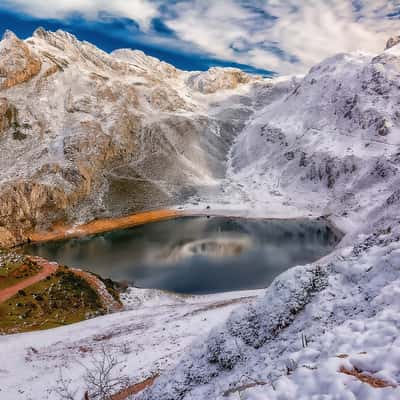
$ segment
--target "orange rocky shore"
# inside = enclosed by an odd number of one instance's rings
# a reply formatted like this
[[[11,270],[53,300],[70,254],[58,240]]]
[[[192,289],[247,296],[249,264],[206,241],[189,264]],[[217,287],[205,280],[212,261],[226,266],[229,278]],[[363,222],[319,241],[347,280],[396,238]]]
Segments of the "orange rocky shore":
[[[99,219],[85,224],[73,226],[54,226],[50,231],[40,232],[34,232],[29,235],[30,242],[44,242],[84,236],[88,235],[95,234],[142,225],[150,223],[174,218],[185,215],[182,211],[167,209],[161,209],[163,210],[158,210],[139,213],[124,217],[105,219]]]

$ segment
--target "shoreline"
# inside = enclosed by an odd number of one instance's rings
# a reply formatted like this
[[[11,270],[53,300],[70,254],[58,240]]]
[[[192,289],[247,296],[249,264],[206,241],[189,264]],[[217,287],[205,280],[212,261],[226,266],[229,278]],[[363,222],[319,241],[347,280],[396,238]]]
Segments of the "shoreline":
[[[298,220],[302,219],[307,220],[323,220],[343,238],[347,233],[339,228],[335,222],[328,216],[310,216],[281,218],[264,216],[260,217],[237,213],[227,210],[224,212],[221,210],[178,209],[172,208],[170,209],[164,209],[141,212],[121,217],[98,219],[93,220],[84,224],[76,225],[55,226],[51,229],[47,231],[40,231],[31,233],[28,238],[28,243],[42,243],[67,239],[77,238],[124,229],[145,225],[149,223],[157,222],[182,217],[217,217],[236,218],[266,220]]]
[[[94,220],[90,222],[79,225],[54,227],[52,230],[35,232],[29,235],[29,243],[40,243],[87,236],[121,229],[125,229],[150,223],[176,218],[181,216],[185,216],[185,213],[174,209],[160,209],[162,210],[157,210],[138,213],[123,217],[99,219]]]

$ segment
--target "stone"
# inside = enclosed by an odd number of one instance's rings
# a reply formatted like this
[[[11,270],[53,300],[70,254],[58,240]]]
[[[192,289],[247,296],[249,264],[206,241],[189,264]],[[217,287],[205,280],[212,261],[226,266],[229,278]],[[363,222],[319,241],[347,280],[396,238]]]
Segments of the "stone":
[[[0,44],[0,91],[7,89],[28,81],[39,73],[41,69],[41,61],[30,49],[25,43],[16,37],[16,35],[9,31],[6,31]]]
[[[223,174],[227,150],[244,121],[236,124],[231,114],[208,115],[204,108],[210,105],[193,97],[193,92],[200,90],[206,94],[233,89],[239,86],[259,82],[257,78],[235,69],[213,69],[196,75],[183,71],[139,51],[119,50],[109,54],[63,31],[51,32],[39,27],[30,39],[23,41],[10,31],[6,32],[0,44],[0,225],[0,246],[8,247],[28,241],[32,232],[49,229],[55,224],[70,224],[89,221],[96,218],[119,216],[148,209],[179,203],[194,194],[194,184],[207,183]],[[249,118],[252,111],[241,114],[240,110],[249,110],[245,102],[234,106],[241,119]],[[231,94],[223,94],[215,108],[223,109]]]
[[[386,50],[387,50],[399,44],[400,42],[400,35],[396,36],[394,36],[390,38],[387,42],[386,46]]]

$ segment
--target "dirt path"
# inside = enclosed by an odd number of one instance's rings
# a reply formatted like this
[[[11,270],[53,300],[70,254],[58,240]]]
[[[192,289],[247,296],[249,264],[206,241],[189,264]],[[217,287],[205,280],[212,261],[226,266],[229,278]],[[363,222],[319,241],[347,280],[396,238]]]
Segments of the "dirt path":
[[[139,393],[148,387],[150,387],[158,377],[158,375],[149,378],[139,383],[135,384],[124,390],[112,396],[111,395],[111,400],[124,400],[128,398],[128,397]]]
[[[37,274],[22,281],[14,285],[4,289],[0,290],[0,303],[5,301],[16,295],[19,291],[24,289],[34,284],[39,282],[56,272],[58,265],[57,263],[53,263],[39,257],[29,257],[30,260],[38,264],[42,268]]]
[[[16,295],[19,291],[24,289],[45,279],[52,274],[56,272],[59,266],[57,263],[49,261],[40,257],[31,257],[30,255],[29,259],[41,267],[41,270],[35,275],[7,288],[0,290],[0,303],[5,301]],[[122,309],[122,305],[116,301],[108,291],[103,282],[95,276],[87,272],[74,268],[70,268],[70,271],[76,275],[84,279],[91,287],[95,289],[99,296],[104,307],[109,311],[117,311]]]
[[[43,242],[77,237],[106,232],[114,230],[128,228],[153,222],[174,218],[185,214],[176,210],[163,209],[161,210],[151,211],[135,214],[129,216],[117,218],[95,220],[86,224],[75,226],[55,226],[51,231],[41,232],[35,232],[30,235],[29,239],[33,242]]]
[[[385,388],[389,387],[396,388],[397,386],[392,383],[391,383],[380,378],[375,377],[371,374],[369,373],[365,373],[362,371],[355,368],[354,368],[350,370],[343,366],[341,366],[339,370],[340,373],[352,376],[362,382],[365,383],[374,388]]]
[[[249,303],[257,298],[257,296],[248,296],[246,297],[242,297],[230,300],[226,300],[214,303],[201,308],[199,308],[188,313],[183,315],[182,318],[194,316],[195,315],[203,312],[225,307],[232,305],[237,304]]]

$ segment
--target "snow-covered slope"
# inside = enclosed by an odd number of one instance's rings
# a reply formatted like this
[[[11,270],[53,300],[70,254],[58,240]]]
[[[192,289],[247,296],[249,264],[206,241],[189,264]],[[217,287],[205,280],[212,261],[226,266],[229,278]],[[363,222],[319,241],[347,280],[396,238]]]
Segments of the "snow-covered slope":
[[[1,103],[3,136],[0,146],[3,155],[16,150],[19,161],[10,155],[1,160],[3,168],[0,179],[25,179],[27,165],[37,172],[37,165],[43,163],[37,182],[74,192],[67,182],[97,182],[87,192],[82,209],[74,209],[68,218],[95,215],[102,207],[111,212],[103,198],[113,184],[107,176],[108,164],[104,162],[104,153],[112,160],[112,176],[132,181],[136,170],[149,181],[169,190],[184,183],[189,195],[180,197],[187,208],[211,206],[213,212],[267,217],[326,216],[347,234],[333,253],[313,264],[295,267],[277,278],[259,299],[235,309],[231,315],[216,312],[202,329],[183,329],[182,338],[176,335],[175,317],[181,315],[182,325],[201,322],[186,318],[193,305],[168,304],[163,327],[153,321],[151,334],[164,341],[158,353],[163,362],[152,361],[162,373],[153,386],[135,398],[148,400],[259,399],[396,400],[400,398],[400,268],[400,178],[400,44],[394,40],[382,54],[340,54],[317,65],[304,77],[284,78],[238,84],[242,79],[238,72],[214,70],[201,74],[182,72],[137,52],[126,50],[116,52],[112,57],[61,32],[53,34],[40,31],[27,41],[32,52],[23,63],[8,63],[12,81],[23,82],[6,90],[6,100]],[[81,331],[81,324],[50,332],[53,340],[65,341],[65,337],[85,336],[84,345],[104,330],[103,321],[116,327],[114,337],[101,336],[112,352],[127,339],[139,344],[135,349],[139,358],[152,354],[153,342],[134,338],[128,312],[85,323],[91,333]],[[43,345],[34,356],[31,349],[41,334],[0,339],[0,346],[24,344],[16,353],[8,370],[0,372],[6,379],[17,371],[25,356],[35,363],[35,372],[24,371],[27,382],[46,386],[46,370],[53,370],[55,364]],[[11,138],[16,111],[8,102],[12,103],[38,132],[41,124],[29,116],[32,109],[41,115],[49,113],[42,139],[35,137],[21,143]],[[64,70],[49,82],[41,77],[47,62],[41,57],[41,74],[32,76],[37,55],[50,50],[51,58]],[[89,166],[80,167],[88,155],[94,174],[83,180],[64,167],[77,166],[81,174]],[[131,362],[134,377],[145,378],[152,371],[149,363]],[[139,332],[145,333],[143,326],[154,308],[134,312]],[[118,212],[129,209],[124,202],[134,194],[123,190],[120,186],[121,203],[112,198]],[[179,340],[183,343],[179,360],[169,352]],[[15,396],[27,386],[19,382],[18,391],[9,386],[6,393]],[[74,343],[71,348],[76,359],[85,357]],[[147,197],[159,205],[162,200],[146,189]],[[53,198],[60,202],[64,192],[51,191]],[[60,168],[48,166],[61,158],[66,160]],[[74,386],[82,386],[78,376],[73,375]],[[66,361],[66,368],[72,369],[77,361]],[[95,203],[91,193],[103,193]],[[33,67],[28,72],[22,68],[25,62]],[[128,148],[128,162],[120,148]],[[61,102],[59,92],[66,94]]]
[[[237,193],[235,209],[248,208],[254,216],[326,215],[347,233],[344,240],[334,253],[311,265],[296,267],[276,279],[259,301],[235,311],[224,325],[215,328],[206,339],[198,340],[172,371],[161,377],[152,388],[137,397],[145,400],[242,398],[247,399],[400,399],[400,326],[398,294],[400,289],[399,255],[400,251],[399,171],[400,163],[400,44],[378,55],[358,54],[340,54],[317,65],[288,93],[276,98],[255,114],[238,137],[232,149],[227,184]]]

